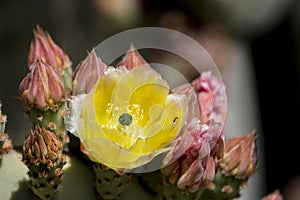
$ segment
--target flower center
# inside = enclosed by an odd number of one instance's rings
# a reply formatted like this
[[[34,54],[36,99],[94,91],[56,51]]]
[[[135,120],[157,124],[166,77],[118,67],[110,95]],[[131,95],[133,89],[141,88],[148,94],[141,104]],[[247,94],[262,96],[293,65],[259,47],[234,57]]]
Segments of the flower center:
[[[129,126],[132,122],[132,116],[131,115],[127,113],[124,113],[120,115],[119,120],[120,124],[125,126]]]

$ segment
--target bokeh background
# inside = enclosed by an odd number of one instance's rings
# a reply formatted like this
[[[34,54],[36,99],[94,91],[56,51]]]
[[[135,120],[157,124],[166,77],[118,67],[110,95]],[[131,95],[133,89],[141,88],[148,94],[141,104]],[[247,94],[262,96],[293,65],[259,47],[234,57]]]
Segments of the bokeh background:
[[[227,138],[246,133],[256,129],[259,136],[258,141],[258,150],[259,154],[258,171],[249,182],[240,199],[257,199],[279,188],[285,199],[299,199],[300,178],[300,165],[298,159],[299,143],[297,139],[299,132],[300,94],[300,2],[293,0],[177,0],[72,0],[29,0],[25,1],[11,0],[1,0],[0,8],[0,96],[3,106],[2,110],[8,117],[7,131],[10,135],[15,145],[22,145],[24,139],[30,128],[30,123],[23,113],[23,107],[18,90],[19,83],[26,74],[27,59],[30,43],[33,37],[33,28],[38,24],[52,35],[54,41],[62,47],[69,55],[75,67],[80,61],[86,57],[88,51],[107,38],[122,31],[137,27],[152,26],[165,27],[180,31],[190,36],[203,45],[217,65],[224,79],[227,88],[228,106],[228,117],[225,129],[225,133]],[[174,66],[186,64],[176,60],[170,61]],[[148,53],[147,60],[158,56]],[[172,59],[169,57],[159,55],[161,59]]]

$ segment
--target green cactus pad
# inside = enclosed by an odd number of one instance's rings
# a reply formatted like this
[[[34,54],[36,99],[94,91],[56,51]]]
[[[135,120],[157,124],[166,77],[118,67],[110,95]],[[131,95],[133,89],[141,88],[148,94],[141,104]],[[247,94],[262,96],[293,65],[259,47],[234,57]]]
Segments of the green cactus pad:
[[[122,193],[129,184],[130,184],[131,180],[132,174],[128,173],[121,175],[111,169],[103,169],[102,165],[95,163],[93,167],[95,173],[96,179],[95,188],[97,192],[102,199],[119,199]]]

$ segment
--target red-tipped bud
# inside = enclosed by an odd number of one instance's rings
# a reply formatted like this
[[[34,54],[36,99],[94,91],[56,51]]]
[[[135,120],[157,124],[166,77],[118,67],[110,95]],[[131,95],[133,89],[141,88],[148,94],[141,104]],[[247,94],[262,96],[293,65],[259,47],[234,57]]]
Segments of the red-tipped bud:
[[[279,191],[280,190],[275,190],[274,192],[262,198],[262,200],[283,200],[283,198]]]
[[[226,104],[225,87],[224,83],[222,79],[215,76],[209,71],[204,71],[199,78],[195,79],[192,83],[193,86],[198,95],[198,99],[201,111],[201,121],[202,123],[206,123],[211,120],[218,122],[224,123],[225,119],[224,120],[226,109]]]
[[[225,174],[228,175],[234,176],[241,179],[247,179],[254,173],[256,169],[257,159],[257,154],[256,149],[257,151],[256,142],[257,136],[255,131],[250,132],[252,133],[238,136],[234,138],[227,140],[225,146],[225,150],[223,158],[221,162],[221,166]]]
[[[65,101],[66,96],[63,82],[61,76],[53,69],[48,65],[40,60],[39,60],[31,65],[31,72],[24,78],[20,84],[19,89],[20,94],[22,95],[22,99],[25,105],[29,107],[36,107],[42,110],[45,110],[49,108],[56,111],[58,105],[63,101]]]
[[[45,31],[43,31],[38,25],[34,31],[34,39],[32,43],[31,44],[28,59],[28,68],[30,72],[32,69],[32,64],[38,60],[40,59],[45,63],[46,63],[54,69],[60,74],[62,74],[62,71],[66,68],[71,66],[71,62],[68,56],[52,39],[49,33]]]
[[[132,44],[130,47],[130,48],[127,53],[123,58],[116,66],[117,67],[124,66],[129,70],[133,69],[134,68],[139,66],[143,66],[147,68],[151,68],[151,67],[139,53]]]
[[[73,78],[73,87],[72,94],[74,95],[83,94],[87,94],[94,86],[96,82],[97,82],[101,75],[103,75],[104,71],[107,67],[97,55],[94,48],[91,52],[90,52],[85,60],[80,62],[78,66],[76,67]]]

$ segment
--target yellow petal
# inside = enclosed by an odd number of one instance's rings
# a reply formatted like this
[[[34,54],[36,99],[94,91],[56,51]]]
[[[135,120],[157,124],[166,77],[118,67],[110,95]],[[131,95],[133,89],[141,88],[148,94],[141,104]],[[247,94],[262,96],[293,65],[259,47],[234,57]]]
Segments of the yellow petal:
[[[182,95],[178,95],[172,94],[167,96],[167,100],[165,104],[165,112],[167,113],[165,121],[162,129],[151,137],[146,138],[145,140],[141,139],[137,140],[136,144],[131,150],[132,152],[141,153],[147,153],[152,151],[156,149],[162,148],[169,144],[178,134],[185,122],[186,117],[187,103],[186,98]],[[151,130],[151,126],[146,128]]]
[[[116,86],[112,98],[112,102],[116,109],[114,111],[114,116],[118,117],[125,112],[131,112],[124,108],[130,108],[130,106],[139,106],[139,113],[135,113],[131,111],[132,115],[136,114],[136,116],[132,116],[138,118],[137,123],[140,126],[144,126],[149,120],[149,108],[154,104],[163,104],[169,91],[168,85],[161,77],[157,72],[151,69],[150,70],[143,67],[137,67],[130,71],[130,73],[126,73],[119,81]]]
[[[110,71],[104,76],[100,77],[94,89],[89,95],[93,96],[94,100],[94,102],[88,102],[91,103],[89,106],[94,106],[96,111],[97,119],[100,125],[105,126],[112,120],[112,112],[113,106],[111,102],[112,102],[112,94],[119,79],[127,72],[129,72],[122,68],[117,68],[119,69],[109,69],[112,71]]]

